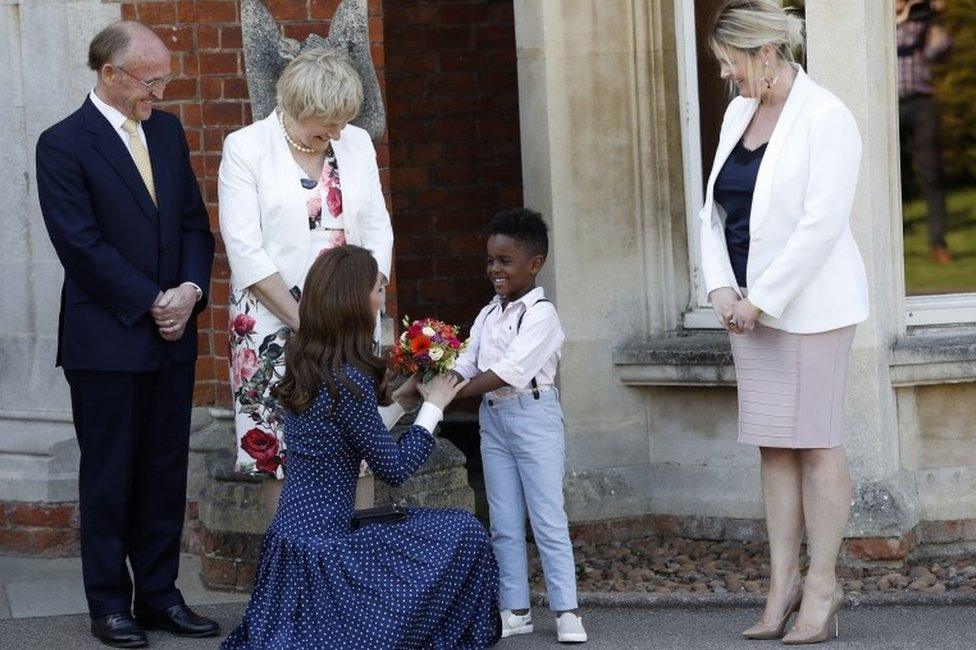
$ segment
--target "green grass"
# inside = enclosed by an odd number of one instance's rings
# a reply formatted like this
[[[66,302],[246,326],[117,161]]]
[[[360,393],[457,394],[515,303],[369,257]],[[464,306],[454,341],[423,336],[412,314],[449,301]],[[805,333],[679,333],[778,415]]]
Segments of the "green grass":
[[[954,261],[947,265],[939,265],[930,259],[926,223],[926,206],[921,199],[907,202],[903,205],[906,289],[907,295],[916,295],[969,292],[976,292],[976,186],[951,190],[947,196],[948,213],[947,244]]]

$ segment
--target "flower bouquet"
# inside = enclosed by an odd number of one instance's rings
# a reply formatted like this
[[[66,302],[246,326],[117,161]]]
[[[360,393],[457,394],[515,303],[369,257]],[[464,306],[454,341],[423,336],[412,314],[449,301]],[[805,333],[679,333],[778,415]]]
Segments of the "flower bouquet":
[[[448,373],[454,368],[458,357],[468,344],[458,339],[458,326],[451,326],[441,321],[427,318],[411,322],[406,316],[403,320],[404,331],[394,346],[389,358],[389,367],[404,374],[410,375],[419,372],[423,372],[423,382],[427,381],[436,375]]]

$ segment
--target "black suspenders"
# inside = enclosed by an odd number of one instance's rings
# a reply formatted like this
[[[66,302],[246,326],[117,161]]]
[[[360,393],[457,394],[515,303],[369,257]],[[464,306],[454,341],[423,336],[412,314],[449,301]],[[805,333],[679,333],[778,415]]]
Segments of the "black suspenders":
[[[547,298],[541,298],[531,305],[526,307],[520,315],[517,322],[516,330],[516,334],[518,334],[520,330],[522,322],[529,308],[541,302],[552,303]],[[535,377],[533,377],[530,384],[532,390],[532,394],[535,400],[540,400],[540,393],[537,381]],[[489,315],[499,306],[496,303],[486,314],[485,319]]]

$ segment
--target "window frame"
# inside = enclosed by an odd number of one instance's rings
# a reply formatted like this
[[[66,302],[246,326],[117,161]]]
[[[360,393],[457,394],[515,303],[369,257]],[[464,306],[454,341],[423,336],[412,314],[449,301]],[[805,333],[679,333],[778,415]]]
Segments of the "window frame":
[[[678,1],[674,12],[677,53],[680,134],[682,149],[682,166],[690,280],[690,293],[688,307],[681,317],[684,329],[722,329],[708,303],[701,270],[700,231],[700,220],[699,215],[704,203],[705,171],[702,164],[700,127],[699,122],[700,108],[698,88],[698,62],[697,57],[695,11],[694,2]]]
[[[976,322],[976,293],[950,293],[946,294],[932,294],[905,296],[905,310],[906,326],[911,327],[969,324]],[[902,213],[900,202],[897,212],[900,218]]]

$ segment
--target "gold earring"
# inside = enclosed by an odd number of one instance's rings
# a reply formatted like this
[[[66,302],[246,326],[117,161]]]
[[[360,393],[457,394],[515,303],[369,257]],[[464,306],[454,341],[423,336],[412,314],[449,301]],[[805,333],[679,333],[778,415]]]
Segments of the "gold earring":
[[[761,77],[761,81],[765,84],[767,90],[769,90],[775,85],[778,80],[778,74],[772,77],[766,76]],[[767,68],[769,66],[769,62],[765,60],[764,64]]]

